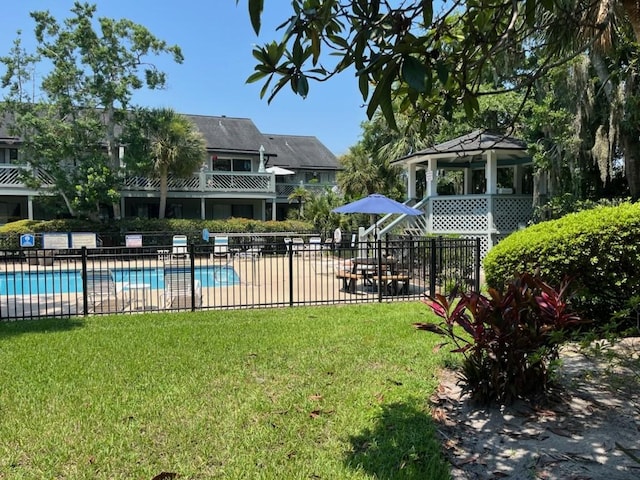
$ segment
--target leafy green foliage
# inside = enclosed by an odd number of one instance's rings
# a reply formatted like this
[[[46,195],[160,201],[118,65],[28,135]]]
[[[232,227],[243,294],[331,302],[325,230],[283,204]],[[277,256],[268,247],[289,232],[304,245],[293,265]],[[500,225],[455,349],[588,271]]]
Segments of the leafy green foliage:
[[[258,62],[249,83],[266,79],[261,95],[265,95],[271,82],[276,78],[269,101],[288,83],[296,94],[307,96],[309,79],[324,81],[342,72],[354,69],[363,99],[368,102],[367,112],[370,119],[380,109],[391,127],[395,127],[394,97],[406,99],[421,113],[415,118],[422,123],[439,114],[450,119],[454,109],[460,105],[471,119],[479,110],[478,96],[518,89],[525,91],[553,65],[561,64],[573,58],[572,53],[586,49],[589,44],[587,37],[602,34],[591,26],[597,23],[606,27],[610,19],[594,18],[599,11],[592,4],[581,17],[573,15],[574,7],[568,8],[564,3],[527,1],[523,11],[523,3],[500,0],[477,2],[454,2],[437,10],[432,0],[415,0],[401,3],[328,0],[323,1],[293,0],[291,15],[281,24],[282,40],[255,47],[254,56]],[[256,32],[260,32],[260,17],[264,4],[262,0],[248,0],[251,22]],[[541,33],[549,30],[561,33],[564,40],[561,44]],[[480,86],[486,83],[494,85],[491,92],[480,92]],[[579,32],[575,40],[569,36],[571,32]]]
[[[340,226],[345,216],[332,212],[333,209],[343,204],[345,200],[327,187],[324,191],[313,194],[311,198],[305,202],[303,219],[313,224],[315,231],[319,233],[325,238],[330,237],[335,228]]]
[[[629,298],[638,294],[640,286],[640,203],[627,203],[618,206],[600,207],[567,215],[559,219],[540,223],[510,235],[489,251],[484,260],[484,269],[488,285],[499,288],[506,284],[513,275],[524,272],[537,273],[548,282],[557,283],[565,277],[575,278],[576,290],[573,305],[584,317],[597,321],[599,326],[605,324],[615,312],[624,308]]]
[[[549,362],[558,358],[558,347],[566,338],[570,329],[584,322],[569,306],[565,298],[568,292],[568,282],[563,282],[559,289],[555,289],[537,277],[524,273],[508,283],[503,292],[490,288],[487,296],[475,292],[458,294],[455,289],[448,297],[439,294],[424,301],[442,321],[438,323],[428,322],[415,323],[416,328],[448,337],[456,345],[453,351],[464,354],[462,377],[465,389],[475,399],[484,403],[510,403],[517,399],[544,393],[550,385]]]
[[[206,142],[194,124],[186,117],[168,108],[158,109],[136,109],[132,114],[121,139],[122,143],[127,145],[124,161],[131,172],[149,176],[160,180],[159,218],[164,218],[168,191],[168,178],[170,174],[179,177],[188,177],[202,164],[206,156]]]
[[[26,177],[31,187],[44,189],[62,196],[71,215],[97,217],[100,204],[112,203],[116,217],[120,217],[118,200],[119,146],[115,131],[126,119],[133,92],[144,87],[151,89],[162,88],[165,84],[165,75],[150,61],[149,56],[168,54],[179,64],[183,59],[180,49],[154,37],[145,27],[124,19],[95,18],[96,6],[87,3],[75,2],[71,10],[71,17],[60,22],[47,11],[35,11],[30,14],[35,23],[34,34],[37,46],[35,53],[28,53],[21,46],[20,32],[9,55],[0,59],[8,70],[2,78],[2,86],[8,90],[1,107],[10,132],[22,139],[21,156],[35,170]],[[45,72],[37,79],[31,74],[36,71]]]
[[[242,218],[232,218],[224,220],[166,219],[148,219],[135,217],[106,222],[102,222],[76,218],[41,221],[33,220],[22,220],[5,224],[0,227],[1,247],[11,249],[19,247],[19,234],[26,233],[59,232],[94,232],[108,236],[120,237],[129,232],[163,234],[156,240],[165,244],[172,234],[188,234],[190,241],[197,243],[203,242],[200,234],[205,227],[212,233],[238,233],[255,234],[259,233],[266,237],[271,233],[291,232],[304,233],[316,233],[313,224],[300,220],[272,221],[264,221]],[[145,241],[145,245],[152,239],[148,237]]]

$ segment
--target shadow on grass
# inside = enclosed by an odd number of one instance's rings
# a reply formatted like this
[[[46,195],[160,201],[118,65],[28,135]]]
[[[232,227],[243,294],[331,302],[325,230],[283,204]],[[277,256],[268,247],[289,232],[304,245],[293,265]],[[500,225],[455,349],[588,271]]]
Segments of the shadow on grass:
[[[23,320],[13,321],[0,321],[0,340],[13,336],[34,333],[52,332],[67,331],[79,328],[84,327],[85,323],[83,319],[75,318],[50,318],[46,319]]]
[[[440,443],[436,435],[434,423],[429,414],[403,402],[385,406],[374,428],[364,430],[362,434],[349,438],[352,448],[346,455],[345,463],[355,470],[362,470],[375,478],[394,479],[426,479],[435,480],[449,478],[449,468],[442,456]]]

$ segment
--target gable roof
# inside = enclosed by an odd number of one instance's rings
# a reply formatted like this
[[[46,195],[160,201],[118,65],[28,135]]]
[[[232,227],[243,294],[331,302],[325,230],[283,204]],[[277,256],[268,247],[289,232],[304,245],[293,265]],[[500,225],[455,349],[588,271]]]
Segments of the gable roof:
[[[301,169],[334,170],[339,169],[337,157],[314,136],[303,136],[272,134],[267,135],[260,132],[251,119],[220,116],[213,116],[182,114],[192,121],[205,140],[207,150],[216,152],[235,153],[258,156],[262,145],[265,149],[266,164]],[[9,135],[6,126],[7,121],[0,121],[0,144],[8,144],[19,143],[20,139]]]
[[[208,150],[215,150],[229,152],[233,152],[255,154],[259,153],[260,146],[266,143],[265,137],[258,129],[251,119],[243,118],[237,118],[222,116],[213,116],[193,115],[185,114],[196,126],[205,139]],[[266,152],[268,156],[273,152]],[[263,146],[268,150],[267,145]]]
[[[269,160],[269,165],[273,165],[285,167],[292,167],[301,169],[334,170],[338,169],[338,161],[335,155],[323,144],[315,136],[304,136],[269,134],[264,134],[269,144],[265,144],[265,148],[274,151],[277,156]]]
[[[527,145],[524,141],[498,133],[481,130],[476,130],[470,133],[422,150],[412,153],[392,162],[393,164],[414,163],[409,160],[416,159],[425,159],[429,157],[448,158],[450,159],[461,158],[478,155],[490,150],[501,152],[508,156],[519,157],[527,157]]]

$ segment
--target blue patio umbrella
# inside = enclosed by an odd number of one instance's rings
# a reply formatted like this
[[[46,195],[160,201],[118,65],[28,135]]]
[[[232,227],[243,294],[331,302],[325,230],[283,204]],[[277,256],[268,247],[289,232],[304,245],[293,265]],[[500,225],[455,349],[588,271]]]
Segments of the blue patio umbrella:
[[[357,213],[374,215],[376,225],[378,215],[394,214],[403,214],[416,216],[424,213],[420,209],[413,208],[389,198],[381,194],[375,193],[363,198],[336,208],[331,212],[340,213]],[[375,230],[377,238],[377,224]]]
[[[381,194],[376,193],[350,203],[343,205],[332,210],[332,212],[339,213],[358,213],[374,215],[394,214],[419,215],[424,214],[421,210],[413,208],[389,198]]]

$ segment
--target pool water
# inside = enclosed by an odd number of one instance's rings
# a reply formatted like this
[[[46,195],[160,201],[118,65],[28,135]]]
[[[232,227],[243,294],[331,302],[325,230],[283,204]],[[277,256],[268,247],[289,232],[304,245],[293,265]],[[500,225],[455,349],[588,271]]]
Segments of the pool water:
[[[28,271],[0,272],[0,295],[43,295],[65,293],[79,293],[83,291],[81,270],[38,271]],[[144,269],[110,269],[115,283],[142,284],[148,285],[152,289],[164,289],[164,268],[146,268]],[[195,280],[199,281],[202,287],[211,287],[230,286],[239,284],[240,278],[234,269],[229,266],[208,266],[204,267],[195,267],[194,272]],[[180,275],[184,274],[186,278],[190,279],[190,269],[180,270]]]

